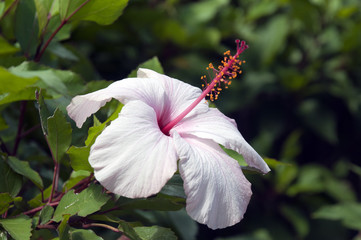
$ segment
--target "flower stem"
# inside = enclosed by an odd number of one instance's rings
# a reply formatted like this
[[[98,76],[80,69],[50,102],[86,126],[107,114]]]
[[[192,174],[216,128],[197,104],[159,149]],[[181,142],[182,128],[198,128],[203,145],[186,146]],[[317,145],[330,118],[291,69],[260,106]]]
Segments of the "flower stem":
[[[214,87],[223,77],[236,60],[241,53],[246,49],[249,47],[242,40],[241,46],[238,46],[239,44],[239,40],[237,40],[237,50],[236,54],[226,63],[224,65],[223,69],[219,72],[218,72],[216,76],[209,85],[196,100],[183,111],[183,112],[161,129],[161,130],[164,134],[169,135],[169,131],[187,115],[193,109],[211,92]]]

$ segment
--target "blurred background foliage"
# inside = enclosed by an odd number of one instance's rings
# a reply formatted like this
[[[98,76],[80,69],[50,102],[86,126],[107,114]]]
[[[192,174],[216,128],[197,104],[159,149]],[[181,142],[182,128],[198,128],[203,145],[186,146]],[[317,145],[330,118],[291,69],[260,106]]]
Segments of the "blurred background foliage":
[[[48,102],[54,107],[59,106],[62,110],[74,95],[95,90],[108,84],[104,80],[118,80],[126,77],[143,62],[158,58],[166,74],[197,86],[201,85],[200,75],[208,74],[205,69],[209,62],[218,63],[226,50],[235,50],[235,39],[245,40],[250,47],[244,54],[243,75],[221,94],[215,105],[225,114],[235,119],[242,134],[262,156],[268,158],[273,171],[264,176],[250,173],[246,175],[253,185],[254,194],[244,218],[239,224],[226,229],[213,231],[202,225],[196,225],[183,214],[156,212],[143,213],[142,217],[151,223],[171,227],[181,239],[227,239],[252,240],[291,239],[361,239],[361,168],[360,164],[361,146],[361,4],[359,0],[228,0],[181,1],[177,0],[134,0],[129,2],[122,15],[112,24],[106,26],[91,22],[73,22],[61,30],[39,63],[58,69],[69,69],[77,75],[70,78],[64,93],[55,88],[59,96]],[[35,52],[31,47],[31,38],[18,36],[25,33],[14,30],[12,23],[16,13],[1,20],[0,51],[0,64],[15,71],[26,56],[29,60]],[[34,164],[43,164],[40,174],[52,180],[45,161],[44,141],[35,132],[20,144],[19,152],[24,160],[32,155]],[[2,140],[11,147],[16,134],[19,102],[1,105],[0,132]],[[77,131],[73,124],[73,144],[84,145],[83,133],[88,126]],[[29,106],[26,120],[29,127],[35,124],[38,116]],[[110,104],[103,111],[105,117],[114,106]],[[39,152],[31,154],[30,147],[36,145]],[[78,83],[77,78],[87,82],[86,86]],[[22,66],[22,69],[35,70],[30,66]],[[21,47],[27,44],[30,48]],[[271,159],[284,163],[279,164]]]

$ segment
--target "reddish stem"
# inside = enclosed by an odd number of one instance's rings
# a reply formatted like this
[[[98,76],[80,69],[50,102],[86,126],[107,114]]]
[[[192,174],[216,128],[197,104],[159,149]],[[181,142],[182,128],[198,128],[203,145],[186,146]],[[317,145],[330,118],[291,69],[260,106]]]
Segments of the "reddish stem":
[[[39,62],[42,56],[50,43],[56,35],[61,29],[70,19],[75,14],[86,4],[91,0],[86,0],[88,1],[83,2],[74,12],[70,14],[67,18],[63,19],[58,27],[52,34],[41,49],[39,53],[35,56],[34,60],[35,62]]]

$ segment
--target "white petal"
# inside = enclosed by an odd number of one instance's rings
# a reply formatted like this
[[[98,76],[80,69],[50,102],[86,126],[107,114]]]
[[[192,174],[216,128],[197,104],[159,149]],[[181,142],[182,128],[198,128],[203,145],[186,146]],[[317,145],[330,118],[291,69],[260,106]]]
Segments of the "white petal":
[[[157,114],[163,111],[164,104],[166,103],[164,89],[162,83],[153,79],[131,78],[118,81],[113,83],[106,88],[84,95],[80,95],[73,98],[71,102],[67,107],[68,114],[76,123],[79,129],[89,116],[97,111],[109,101],[114,98],[125,104],[130,100],[141,100],[156,110]]]
[[[156,79],[162,82],[164,88],[167,94],[167,102],[170,104],[166,106],[169,108],[164,111],[163,118],[159,122],[162,127],[168,123],[176,117],[181,113],[202,94],[202,90],[198,88],[184,82],[167,76],[148,69],[140,68],[137,73],[137,77],[142,78]],[[185,117],[187,118],[208,111],[208,104],[206,101],[202,101]]]
[[[247,143],[239,131],[238,132],[237,126],[234,120],[227,117],[223,114],[216,108],[210,108],[208,112],[197,115],[191,118],[185,119],[173,128],[179,133],[191,134],[198,137],[207,139],[211,139],[229,149],[236,151],[240,154],[242,154],[245,160],[249,166],[256,168],[265,173],[270,171],[269,167],[256,151]]]
[[[90,152],[89,161],[94,170],[96,179],[107,189],[117,194],[130,198],[145,197],[158,193],[161,189],[172,176],[177,169],[177,156],[172,139],[161,132],[158,126],[155,111],[149,106],[141,101],[129,101],[123,108],[118,118],[111,123],[99,136],[92,147]]]
[[[192,136],[182,136],[182,139],[174,130],[173,135],[179,159],[179,170],[184,182],[185,193],[187,194],[186,207],[187,213],[194,219],[199,222],[205,224],[212,229],[223,228],[234,225],[242,219],[248,205],[251,195],[251,185],[244,176],[240,167],[236,161],[223,152],[219,145],[211,140],[202,139]]]

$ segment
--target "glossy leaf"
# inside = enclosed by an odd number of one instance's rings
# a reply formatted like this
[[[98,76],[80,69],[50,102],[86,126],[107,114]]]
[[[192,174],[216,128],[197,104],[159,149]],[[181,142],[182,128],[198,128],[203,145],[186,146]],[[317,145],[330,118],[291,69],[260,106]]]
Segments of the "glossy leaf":
[[[21,161],[14,157],[9,157],[7,161],[10,167],[17,173],[27,178],[33,182],[38,188],[43,189],[43,182],[39,174],[30,167],[29,162],[23,161]]]
[[[24,215],[22,215],[15,218],[0,219],[0,224],[11,236],[13,238],[16,240],[29,240],[31,236],[31,228],[32,220],[28,217]]]
[[[65,117],[63,113],[58,109],[56,109],[53,116],[48,118],[47,124],[48,128],[48,143],[52,153],[52,155],[55,161],[59,162],[62,158],[66,152],[70,145],[71,141],[71,136],[72,130],[70,125],[71,124],[67,122]]]
[[[93,213],[97,211],[108,201],[109,197],[102,193],[102,187],[99,185],[91,185],[79,194],[75,194],[73,189],[64,195],[59,204],[54,214],[53,220],[57,222],[61,220],[63,215],[67,214],[74,215],[76,214],[80,216],[86,216]]]
[[[6,212],[6,211],[9,207],[11,202],[13,202],[13,198],[11,197],[9,193],[0,193],[0,214],[2,214]]]

